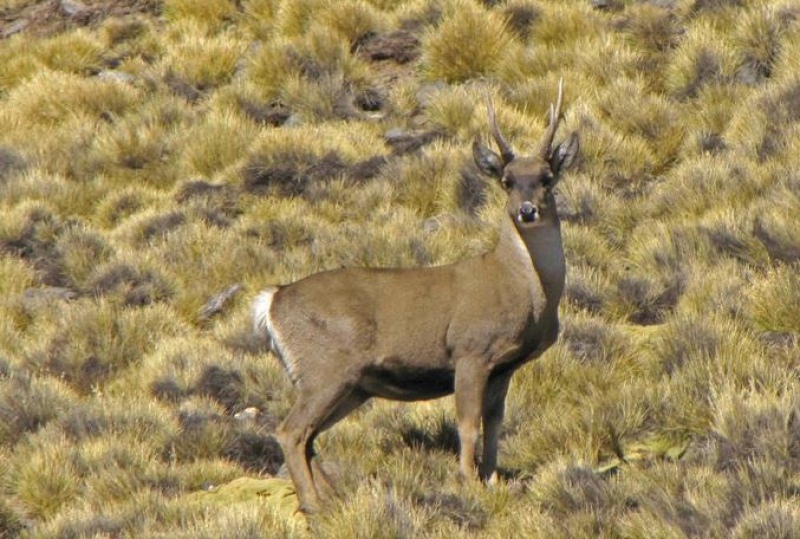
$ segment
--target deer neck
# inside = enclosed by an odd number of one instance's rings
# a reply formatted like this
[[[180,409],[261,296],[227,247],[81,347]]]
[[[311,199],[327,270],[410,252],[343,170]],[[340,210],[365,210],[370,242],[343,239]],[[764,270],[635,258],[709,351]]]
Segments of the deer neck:
[[[534,306],[538,318],[546,313],[556,313],[564,289],[566,269],[559,219],[555,216],[537,227],[522,229],[518,228],[511,217],[504,218],[500,238],[496,252],[499,256],[514,259],[529,276],[533,273],[533,281],[531,293],[540,296],[544,293],[544,304],[535,300]]]

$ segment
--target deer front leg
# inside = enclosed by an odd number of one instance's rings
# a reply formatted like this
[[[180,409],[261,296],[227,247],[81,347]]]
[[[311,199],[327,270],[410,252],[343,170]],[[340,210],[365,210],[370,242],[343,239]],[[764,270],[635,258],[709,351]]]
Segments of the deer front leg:
[[[488,373],[485,363],[475,358],[464,358],[456,366],[454,390],[460,448],[459,463],[460,475],[468,480],[477,478],[475,463],[475,449],[477,445],[487,381]]]
[[[498,445],[505,411],[505,401],[511,376],[511,371],[492,377],[488,383],[483,412],[483,452],[480,469],[480,478],[484,481],[493,482],[496,477],[495,473],[497,462]]]

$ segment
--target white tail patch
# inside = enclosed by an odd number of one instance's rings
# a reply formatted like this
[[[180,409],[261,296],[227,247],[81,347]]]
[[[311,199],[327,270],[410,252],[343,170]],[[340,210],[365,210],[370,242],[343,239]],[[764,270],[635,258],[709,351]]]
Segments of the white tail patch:
[[[271,315],[271,309],[274,298],[274,294],[279,290],[279,286],[271,286],[258,294],[253,304],[253,327],[256,334],[262,335],[265,333],[269,341],[272,351],[276,354],[283,364],[291,381],[296,384],[298,378],[294,363],[289,354],[282,345],[279,333],[273,322]]]
[[[279,288],[275,286],[272,286],[259,293],[253,304],[253,328],[255,333],[260,334],[266,331],[271,333],[270,312],[274,294]]]

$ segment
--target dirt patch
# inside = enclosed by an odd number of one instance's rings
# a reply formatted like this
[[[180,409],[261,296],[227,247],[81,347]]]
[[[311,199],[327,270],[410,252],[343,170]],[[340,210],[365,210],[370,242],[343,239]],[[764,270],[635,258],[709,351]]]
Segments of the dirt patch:
[[[337,177],[357,183],[362,183],[376,176],[387,162],[385,156],[374,156],[349,165],[336,152],[329,152],[321,157],[306,153],[288,154],[273,158],[270,163],[265,163],[262,157],[255,156],[242,172],[243,187],[246,192],[254,194],[277,194],[281,196],[300,196],[313,197],[319,195],[320,185]]]
[[[720,80],[722,76],[722,70],[720,61],[716,54],[709,49],[702,48],[695,59],[692,78],[685,86],[677,91],[677,97],[680,99],[685,99],[697,97],[701,89],[708,84]]]
[[[19,370],[4,380],[0,394],[0,446],[10,443],[14,443],[28,433],[33,433],[59,417],[63,410],[68,409],[70,404],[65,398],[45,385],[38,383],[35,377],[25,370]]]
[[[575,358],[584,363],[611,363],[621,350],[615,334],[609,326],[593,320],[579,322],[575,320],[565,325],[563,333],[563,342]]]
[[[126,264],[117,264],[109,267],[93,278],[88,286],[88,292],[98,297],[104,297],[110,295],[120,295],[125,306],[144,306],[169,299],[172,295],[172,287],[166,279],[152,270],[145,270]]]
[[[771,259],[789,264],[792,264],[800,259],[800,242],[786,241],[790,238],[780,238],[779,235],[769,230],[761,217],[755,219],[753,227],[753,234],[761,243],[767,251]]]
[[[373,178],[379,174],[388,161],[385,156],[378,155],[358,162],[349,167],[347,175],[353,180],[358,183],[366,181]]]
[[[274,158],[266,164],[261,157],[255,156],[242,172],[244,190],[249,193],[256,194],[270,194],[274,192],[281,196],[290,197],[304,195],[315,181],[328,180],[342,173],[345,168],[345,164],[337,154],[330,152],[321,158],[305,152],[299,152]]]
[[[586,281],[573,277],[567,284],[565,295],[566,300],[577,309],[581,309],[593,314],[599,314],[603,309],[605,302],[603,295]]]
[[[184,203],[191,200],[201,198],[212,198],[219,195],[224,194],[229,187],[225,185],[217,184],[213,184],[203,180],[190,180],[180,186],[175,195],[175,200],[180,203]]]
[[[185,223],[186,217],[182,212],[174,211],[152,217],[142,224],[138,237],[140,241],[145,243],[158,238],[162,238]]]
[[[769,103],[765,105],[770,118],[778,118],[787,122],[795,122],[800,121],[800,81],[797,81],[788,87]]]
[[[64,416],[58,420],[59,427],[63,430],[64,434],[70,439],[76,441],[99,437],[108,432],[111,427],[110,421],[100,413],[86,406],[75,406]]]
[[[239,203],[239,191],[236,187],[225,184],[216,184],[199,179],[188,181],[180,185],[173,196],[174,200],[181,204],[182,208],[186,209],[189,216],[199,218],[208,225],[223,228],[228,227],[242,212]]]
[[[627,320],[633,324],[646,326],[663,323],[668,315],[673,312],[685,289],[685,279],[679,276],[674,277],[671,281],[664,283],[659,283],[643,278],[629,276],[621,279],[617,284],[617,293],[622,300],[633,308]]]
[[[58,237],[66,230],[66,226],[54,215],[46,209],[36,208],[30,211],[26,217],[24,225],[17,235],[5,238],[0,238],[0,253],[7,253],[18,257],[30,263],[36,270],[40,277],[40,282],[45,285],[59,287],[68,287],[72,286],[64,270],[62,257],[57,245]]]
[[[661,53],[671,50],[679,44],[681,36],[685,33],[685,29],[681,26],[679,19],[672,11],[655,7],[634,12],[634,14],[626,14],[613,21],[612,27],[630,36],[633,43],[647,51]]]
[[[705,133],[699,139],[699,148],[701,152],[716,154],[726,151],[729,148],[724,139],[719,133]]]
[[[259,473],[277,474],[284,462],[282,450],[274,436],[246,431],[237,433],[223,451],[223,456],[243,466],[246,470]]]
[[[390,60],[402,64],[416,60],[420,54],[420,40],[414,33],[408,30],[399,30],[397,31],[383,34],[367,33],[356,40],[351,47],[352,52],[370,61],[383,61]]]
[[[244,399],[244,379],[240,372],[212,365],[205,369],[193,389],[193,393],[210,397],[222,405],[229,413],[238,408]]]
[[[273,417],[262,413],[256,425],[247,425],[232,417],[214,413],[194,411],[182,411],[177,415],[182,429],[163,446],[162,456],[165,460],[176,458],[183,460],[193,460],[197,458],[220,457],[236,462],[249,471],[272,474],[277,473],[284,461],[280,446],[273,436],[268,433],[278,421]]]
[[[368,112],[374,112],[379,111],[385,106],[386,98],[383,92],[376,88],[367,88],[354,94],[354,103],[360,110]]]
[[[101,357],[91,352],[84,357],[74,357],[74,346],[65,332],[52,340],[47,350],[39,354],[32,355],[32,363],[52,376],[63,380],[73,388],[83,395],[89,394],[95,389],[110,379],[116,370],[112,357]]]
[[[8,146],[0,145],[0,185],[1,185],[14,174],[25,169],[27,164],[25,159],[14,149]]]
[[[195,103],[204,97],[206,88],[199,87],[194,85],[185,78],[170,69],[165,75],[164,82],[173,94],[184,99],[190,103]]]
[[[540,9],[532,5],[518,4],[512,4],[505,7],[503,11],[506,18],[509,30],[523,40],[527,40],[531,34],[532,26],[540,19],[541,15]]]
[[[227,337],[222,339],[222,343],[225,347],[234,352],[246,354],[253,356],[260,356],[266,354],[270,349],[266,339],[259,335],[254,334],[252,330],[248,327]]]
[[[723,255],[732,257],[743,262],[749,262],[750,258],[748,254],[749,250],[747,243],[736,235],[733,231],[722,225],[718,225],[712,228],[704,227],[698,227],[699,232],[707,238],[714,251]]]
[[[433,429],[414,426],[410,426],[406,428],[400,433],[403,441],[406,446],[415,450],[428,451],[440,451],[452,454],[458,454],[460,445],[456,425],[449,421],[442,421]]]
[[[279,126],[284,124],[291,117],[292,113],[291,109],[283,103],[279,102],[259,103],[255,101],[242,98],[238,101],[240,109],[245,116],[254,122],[261,125]]]
[[[157,399],[163,402],[175,404],[179,403],[184,398],[188,396],[188,392],[181,387],[174,379],[164,378],[152,382],[150,386],[150,394]]]
[[[761,106],[769,119],[762,139],[757,149],[758,159],[763,161],[785,150],[786,146],[785,127],[796,122],[800,121],[800,82],[795,82],[777,95],[762,100]]]
[[[51,0],[9,8],[0,8],[0,40],[19,33],[23,33],[38,36],[50,36],[63,31],[79,27],[96,26],[111,17],[122,17],[134,14],[144,13],[156,16],[161,16],[162,2],[155,0],[109,0],[93,1],[90,6],[77,0]]]
[[[437,140],[446,138],[446,134],[439,130],[409,131],[400,128],[396,128],[388,131],[384,136],[385,143],[391,148],[394,155],[403,155],[414,152],[431,143]]]
[[[741,7],[743,4],[743,0],[696,0],[692,7],[694,12],[722,9],[730,7]]]

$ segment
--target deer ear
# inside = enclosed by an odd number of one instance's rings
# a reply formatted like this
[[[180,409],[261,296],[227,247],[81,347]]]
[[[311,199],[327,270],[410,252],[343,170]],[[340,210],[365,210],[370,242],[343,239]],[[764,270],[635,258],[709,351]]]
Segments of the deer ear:
[[[572,165],[579,150],[579,140],[576,133],[571,133],[567,139],[562,142],[555,148],[550,157],[550,168],[555,176],[566,170]]]
[[[474,161],[478,168],[485,174],[498,178],[502,177],[504,168],[502,160],[500,156],[488,148],[479,141],[475,140],[472,147]]]

